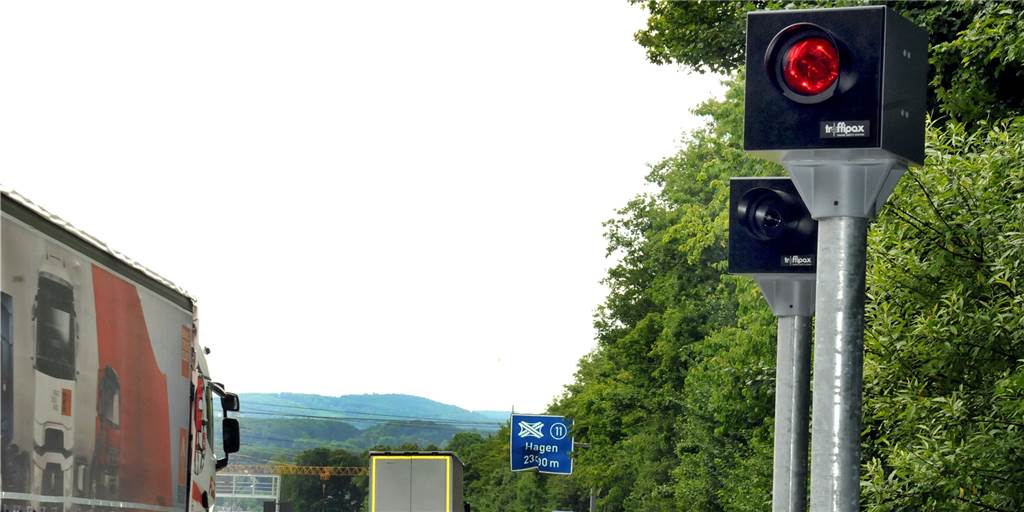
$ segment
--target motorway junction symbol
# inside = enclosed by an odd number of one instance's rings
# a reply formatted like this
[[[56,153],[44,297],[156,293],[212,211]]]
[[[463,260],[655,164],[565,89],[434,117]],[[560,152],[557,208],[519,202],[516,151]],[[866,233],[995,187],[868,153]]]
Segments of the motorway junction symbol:
[[[511,461],[511,471],[537,470],[542,473],[567,475],[572,473],[572,460],[573,440],[571,434],[572,421],[561,416],[512,414],[511,419],[510,439]]]
[[[523,438],[528,437],[543,438],[542,430],[544,425],[543,422],[536,422],[532,423],[525,421],[519,421],[518,425],[520,428],[519,437]]]

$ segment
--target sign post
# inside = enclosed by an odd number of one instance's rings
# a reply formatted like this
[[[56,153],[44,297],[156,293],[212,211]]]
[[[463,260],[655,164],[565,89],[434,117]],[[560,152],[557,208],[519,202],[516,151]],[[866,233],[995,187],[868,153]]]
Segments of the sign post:
[[[510,439],[511,471],[536,470],[541,473],[568,475],[572,474],[572,463],[573,439],[571,433],[572,421],[561,416],[512,414],[511,419]]]

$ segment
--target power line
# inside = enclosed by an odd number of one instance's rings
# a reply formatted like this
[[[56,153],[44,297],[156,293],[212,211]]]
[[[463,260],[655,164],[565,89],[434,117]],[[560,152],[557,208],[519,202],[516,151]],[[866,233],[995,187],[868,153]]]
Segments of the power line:
[[[262,416],[303,419],[314,419],[343,422],[347,423],[354,422],[371,422],[402,425],[423,426],[430,424],[441,426],[470,427],[499,427],[503,422],[478,422],[462,420],[450,420],[435,418],[420,418],[409,416],[403,417],[411,419],[394,419],[385,417],[375,418],[361,418],[342,416],[306,415],[276,411],[250,410],[243,413]]]
[[[342,440],[307,438],[285,438],[262,434],[258,431],[243,430],[243,444],[253,440],[264,441],[271,441],[291,446],[270,445],[264,446],[267,448],[297,448],[306,445],[312,447],[338,447],[351,451],[359,451],[358,445],[354,446],[351,442],[354,438]],[[463,430],[463,432],[478,432],[474,431]]]
[[[500,423],[474,422],[454,420],[447,420],[425,419],[409,420],[385,418],[357,418],[341,416],[307,415],[291,413],[284,413],[277,411],[250,411],[246,414],[251,414],[259,416],[265,416],[287,418],[331,420],[345,422],[358,422],[358,421],[375,423],[419,425],[428,424],[458,426],[468,426],[493,427],[500,426]]]
[[[487,430],[500,428],[501,424],[495,423],[471,422],[424,420],[413,421],[409,420],[392,420],[384,418],[354,418],[339,416],[327,416],[301,415],[267,411],[251,411],[245,414],[275,418],[282,418],[329,421],[348,424],[353,421],[363,421],[402,427],[430,428],[439,429]]]
[[[252,434],[252,437],[262,440],[276,441],[281,443],[298,444],[317,444],[318,446],[322,446],[326,443],[340,443],[344,441],[336,441],[307,438],[295,438],[289,439],[265,435],[263,435],[256,431],[251,431],[243,429],[242,434]]]
[[[484,421],[460,420],[448,418],[444,418],[417,416],[411,416],[394,414],[372,413],[339,409],[331,409],[294,405],[281,405],[275,404],[259,403],[257,405],[263,408],[279,408],[296,409],[316,411],[333,413],[363,415],[384,418],[392,418],[422,420],[439,421],[456,421],[469,423],[490,424],[500,424],[504,422],[503,420]],[[243,414],[250,411],[244,410],[241,413]]]

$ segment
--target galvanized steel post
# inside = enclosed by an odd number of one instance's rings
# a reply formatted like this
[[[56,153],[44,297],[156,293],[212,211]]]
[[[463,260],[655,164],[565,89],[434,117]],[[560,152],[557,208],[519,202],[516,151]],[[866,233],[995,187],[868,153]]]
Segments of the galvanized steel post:
[[[778,319],[777,353],[772,508],[773,512],[805,512],[807,499],[808,421],[810,371],[811,321],[809,316],[782,316]]]
[[[811,511],[816,512],[855,512],[859,510],[860,445],[863,354],[866,243],[868,218],[841,216],[821,218],[818,225],[818,269],[816,292],[816,318],[814,345],[814,381],[811,474]]]
[[[861,403],[863,372],[865,279],[868,226],[896,185],[906,168],[906,161],[872,150],[855,150],[849,153],[835,153],[832,160],[815,153],[794,153],[783,161],[811,214],[818,221],[817,260],[811,437],[810,506],[811,512],[855,512],[859,510]]]
[[[777,343],[775,421],[772,508],[773,512],[802,512],[806,510],[807,497],[809,405],[811,334],[811,318],[815,312],[815,287],[814,274],[765,276],[758,278],[759,287],[777,319]]]

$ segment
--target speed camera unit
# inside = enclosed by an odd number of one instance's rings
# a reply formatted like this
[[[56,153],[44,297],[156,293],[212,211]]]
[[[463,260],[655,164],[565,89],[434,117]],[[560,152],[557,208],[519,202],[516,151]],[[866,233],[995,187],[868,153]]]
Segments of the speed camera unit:
[[[801,159],[821,157],[821,150],[845,150],[850,155],[889,158],[920,164],[924,158],[924,129],[927,70],[927,33],[883,5],[836,9],[804,9],[750,12],[747,18],[747,44],[744,149],[770,160],[783,161],[795,150]]]
[[[731,178],[730,184],[729,237],[729,273],[768,278],[776,274],[809,274],[812,279],[816,269],[817,222],[813,220],[790,179],[781,177]]]

